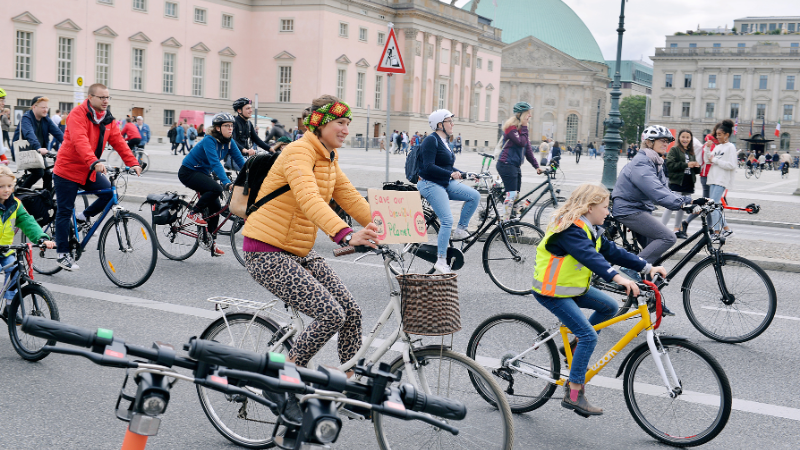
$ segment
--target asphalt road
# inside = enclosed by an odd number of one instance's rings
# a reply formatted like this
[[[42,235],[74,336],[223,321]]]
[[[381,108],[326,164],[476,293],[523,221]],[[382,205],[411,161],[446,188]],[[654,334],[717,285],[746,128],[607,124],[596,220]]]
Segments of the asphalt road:
[[[145,285],[132,291],[116,288],[102,273],[96,251],[92,248],[80,259],[80,272],[35,277],[54,293],[63,322],[90,328],[109,327],[128,342],[148,345],[156,340],[172,343],[177,349],[192,336],[198,335],[217,316],[207,298],[220,295],[259,300],[273,297],[253,280],[230,254],[214,259],[202,250],[183,263],[160,258],[155,273]],[[0,449],[119,449],[126,426],[114,417],[114,407],[124,374],[120,369],[102,368],[79,358],[53,354],[38,363],[25,363],[15,354],[6,335],[0,337]],[[686,320],[677,284],[665,289],[666,301],[678,317],[664,319],[662,331],[687,336],[711,352],[726,370],[734,393],[734,410],[724,432],[704,448],[719,449],[762,448],[795,449],[800,435],[799,378],[800,358],[794,350],[800,346],[800,304],[795,291],[800,282],[800,274],[770,272],[778,293],[778,315],[769,329],[757,339],[740,345],[719,344],[704,337]],[[664,447],[645,434],[630,417],[620,389],[589,386],[590,400],[607,411],[604,416],[585,420],[561,407],[555,398],[537,411],[515,416],[516,449],[600,448],[604,449]],[[482,270],[478,248],[466,254],[466,266],[458,273],[463,330],[455,334],[454,349],[464,353],[469,336],[483,319],[500,312],[515,312],[529,315],[549,326],[555,319],[531,297],[518,297],[501,292]],[[206,449],[235,448],[214,430],[202,412],[193,386],[181,381],[175,387],[158,436],[151,438],[148,449]],[[370,329],[386,304],[386,281],[376,257],[352,263],[353,256],[334,261],[331,251],[335,246],[320,235],[315,249],[328,259],[363,308],[364,328]],[[371,423],[346,421],[336,449],[377,449]],[[605,330],[600,337],[597,354],[608,348],[628,330],[623,323]],[[329,343],[315,360],[319,363],[336,364],[335,343]],[[601,375],[612,379],[622,358],[615,358]],[[438,338],[425,338],[425,342],[436,343]]]

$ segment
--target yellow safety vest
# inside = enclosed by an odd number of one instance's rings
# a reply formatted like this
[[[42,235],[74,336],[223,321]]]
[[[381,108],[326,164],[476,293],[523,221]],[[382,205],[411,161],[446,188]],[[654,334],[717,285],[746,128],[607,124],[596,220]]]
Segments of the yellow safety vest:
[[[0,232],[0,245],[12,245],[14,240],[17,213],[22,206],[19,199],[15,198],[17,206],[14,211],[5,222],[2,223],[2,229]],[[8,256],[14,253],[14,250],[9,250],[4,256]]]
[[[550,297],[566,298],[579,296],[587,292],[590,286],[592,271],[583,265],[570,255],[559,257],[547,251],[546,246],[549,240],[556,232],[548,231],[543,239],[537,247],[536,264],[532,289],[539,294]],[[589,239],[593,240],[591,228],[581,220],[577,220],[573,223],[583,229]],[[602,243],[602,238],[598,235],[595,242],[595,248],[599,253]]]

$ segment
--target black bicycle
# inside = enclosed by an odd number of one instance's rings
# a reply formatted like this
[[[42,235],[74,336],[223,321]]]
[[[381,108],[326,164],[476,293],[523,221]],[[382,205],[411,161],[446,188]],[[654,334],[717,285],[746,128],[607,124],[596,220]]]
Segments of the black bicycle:
[[[769,326],[774,318],[777,306],[776,290],[768,274],[755,263],[735,254],[722,252],[722,248],[726,241],[725,237],[715,234],[710,223],[709,214],[716,209],[722,215],[724,210],[721,205],[710,202],[700,208],[701,229],[680,244],[661,256],[653,265],[660,265],[694,242],[695,244],[668,273],[666,278],[656,284],[661,292],[693,258],[705,250],[708,256],[696,263],[686,275],[681,286],[684,307],[688,318],[694,327],[707,337],[724,343],[739,343],[748,341],[762,334]],[[606,222],[605,236],[629,252],[636,254],[640,252],[642,239],[610,215]],[[623,295],[626,291],[620,285],[603,281],[600,277],[593,276],[593,285],[597,288]],[[629,299],[620,310],[620,315],[637,306]],[[691,214],[698,207],[692,206],[684,209]]]
[[[369,417],[383,416],[426,422],[445,432],[458,434],[457,428],[430,415],[452,420],[462,420],[466,415],[466,409],[461,402],[423,393],[410,384],[396,385],[401,375],[391,373],[389,365],[385,363],[363,365],[361,360],[354,371],[362,382],[350,381],[343,372],[323,367],[316,371],[298,367],[286,361],[285,355],[274,353],[265,354],[227,346],[216,342],[192,338],[183,348],[192,359],[179,356],[173,346],[157,341],[149,348],[129,344],[115,336],[112,330],[100,328],[94,331],[36,317],[26,317],[22,322],[22,329],[27,333],[41,338],[91,349],[87,350],[48,345],[44,349],[51,352],[84,357],[101,366],[126,368],[127,372],[115,408],[117,418],[129,424],[122,447],[127,450],[144,450],[148,437],[157,435],[163,415],[169,405],[171,389],[178,380],[188,381],[200,388],[222,392],[231,403],[242,403],[247,399],[279,411],[269,443],[256,445],[233,441],[237,444],[249,448],[266,448],[274,446],[287,450],[324,449],[337,440],[342,426],[338,411],[342,407],[357,415]],[[286,414],[286,395],[301,395],[298,401],[303,415],[300,422]],[[278,405],[264,396],[264,390],[284,394],[283,405]],[[173,367],[191,370],[192,376],[180,374]],[[126,386],[131,378],[136,389]],[[145,360],[131,361],[128,355]],[[407,436],[410,443],[415,436]]]
[[[545,229],[553,213],[559,206],[559,204],[566,201],[565,197],[559,195],[562,191],[554,186],[554,182],[563,172],[559,166],[560,157],[555,157],[546,168],[543,169],[542,174],[545,175],[545,180],[535,188],[523,195],[518,195],[514,203],[514,208],[511,217],[522,219],[532,210],[536,207],[533,223],[538,228]],[[530,199],[539,189],[542,189],[536,199],[532,201]],[[544,199],[542,203],[539,202]]]

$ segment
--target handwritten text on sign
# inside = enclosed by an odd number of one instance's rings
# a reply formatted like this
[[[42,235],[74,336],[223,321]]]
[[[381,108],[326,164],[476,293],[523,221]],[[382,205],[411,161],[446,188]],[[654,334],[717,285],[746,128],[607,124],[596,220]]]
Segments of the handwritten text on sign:
[[[371,208],[373,222],[378,226],[379,242],[387,244],[427,242],[427,231],[419,192],[413,191],[401,191],[368,189],[368,198]]]

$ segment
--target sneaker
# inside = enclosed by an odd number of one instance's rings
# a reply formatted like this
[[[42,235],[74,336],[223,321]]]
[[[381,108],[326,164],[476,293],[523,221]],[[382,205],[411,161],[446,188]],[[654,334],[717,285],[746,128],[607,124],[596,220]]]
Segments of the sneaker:
[[[729,229],[730,230],[724,230],[721,232],[721,236],[727,238],[733,237],[735,235],[734,231]]]
[[[688,237],[688,235],[683,231],[677,231],[676,233],[675,231],[676,238],[681,239],[687,239]]]
[[[582,386],[578,392],[575,402],[571,398],[571,391],[569,382],[565,382],[564,397],[561,403],[562,407],[573,410],[573,411],[582,416],[587,417],[591,415],[596,415],[598,416],[603,414],[603,409],[591,405],[585,395],[585,386]]]
[[[202,218],[202,214],[198,212],[190,212],[186,217],[188,221],[194,223],[199,226],[207,226],[207,224],[206,220]]]
[[[212,252],[212,256],[222,256],[226,253],[225,252],[215,245]]]
[[[437,262],[434,266],[435,271],[442,274],[447,274],[452,273],[452,271],[449,265],[444,261],[437,261]]]
[[[79,267],[73,258],[70,254],[65,254],[67,255],[62,256],[57,259],[57,264],[64,269],[68,271],[75,271],[79,269]]]
[[[689,224],[688,222],[684,220],[681,224],[681,230],[679,230],[685,234],[686,234],[688,229]]]
[[[467,230],[459,228],[455,228],[452,232],[450,237],[454,240],[462,240],[467,238],[471,235],[470,234]]]
[[[662,302],[662,315],[666,317],[676,316],[675,315],[675,313],[668,309],[666,305]]]

